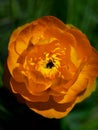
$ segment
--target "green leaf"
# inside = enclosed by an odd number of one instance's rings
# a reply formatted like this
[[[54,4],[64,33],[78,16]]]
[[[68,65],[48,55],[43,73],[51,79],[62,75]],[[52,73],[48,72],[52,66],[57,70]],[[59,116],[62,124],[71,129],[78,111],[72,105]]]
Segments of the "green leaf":
[[[19,19],[21,16],[21,12],[22,14],[21,9],[19,3],[17,0],[10,0],[10,12],[13,19]]]

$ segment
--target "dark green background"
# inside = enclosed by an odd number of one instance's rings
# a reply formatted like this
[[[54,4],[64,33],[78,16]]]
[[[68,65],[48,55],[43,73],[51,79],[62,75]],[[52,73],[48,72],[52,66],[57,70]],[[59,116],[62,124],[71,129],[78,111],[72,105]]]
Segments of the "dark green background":
[[[48,119],[41,116],[35,113],[29,109],[26,105],[18,103],[16,99],[4,86],[2,82],[2,78],[4,66],[4,63],[7,57],[7,47],[10,36],[13,30],[19,26],[20,26],[35,19],[45,15],[52,15],[57,17],[63,21],[63,22],[72,24],[76,26],[80,29],[86,34],[92,45],[93,46],[98,50],[98,0],[0,0],[0,130],[21,130],[19,129],[25,130],[23,129],[32,130],[40,130],[38,129],[47,130],[98,130],[98,81],[97,84],[97,88],[95,92],[88,98],[82,102],[76,105],[74,109],[64,118],[60,119]]]

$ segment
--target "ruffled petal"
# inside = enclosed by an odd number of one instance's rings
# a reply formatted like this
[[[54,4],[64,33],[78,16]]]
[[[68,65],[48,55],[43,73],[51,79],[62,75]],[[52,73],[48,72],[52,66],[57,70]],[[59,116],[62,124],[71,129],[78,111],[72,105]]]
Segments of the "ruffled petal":
[[[17,66],[17,60],[19,56],[16,52],[15,49],[15,42],[14,42],[11,44],[10,45],[8,56],[7,62],[8,68],[11,74],[12,75],[13,75],[13,71],[12,73],[13,69]]]
[[[78,58],[82,58],[87,56],[88,58],[91,53],[91,48],[90,43],[85,35],[86,34],[83,34],[80,30],[73,26],[71,26],[67,28],[69,29],[67,31],[73,35],[77,42],[76,41],[76,45],[75,43],[73,47],[77,50],[78,54]]]
[[[92,81],[94,82],[88,84],[85,91],[84,92],[77,95],[76,103],[77,102],[78,103],[82,101],[89,96],[90,96],[90,95],[94,90],[95,92],[96,86],[96,80]]]
[[[20,94],[25,100],[30,101],[37,102],[35,101],[40,101],[44,102],[48,100],[49,96],[46,94],[44,94],[37,96],[30,94],[26,88],[25,84],[24,83],[20,83],[16,82],[12,77],[10,81],[11,88],[13,92],[13,93]]]
[[[74,105],[75,100],[74,102],[74,100],[71,102],[60,103],[62,104],[58,103],[56,103],[51,97],[48,102],[43,102],[45,103],[40,102],[36,102],[36,103],[26,101],[26,103],[30,108],[32,110],[36,112],[45,117],[52,118],[61,118],[68,114],[69,110],[70,112]]]

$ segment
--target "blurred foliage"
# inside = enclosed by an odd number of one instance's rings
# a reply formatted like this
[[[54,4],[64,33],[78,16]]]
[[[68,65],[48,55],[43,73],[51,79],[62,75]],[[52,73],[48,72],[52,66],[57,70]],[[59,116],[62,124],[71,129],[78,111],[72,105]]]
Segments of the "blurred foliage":
[[[3,86],[2,79],[3,72],[4,66],[4,62],[6,61],[7,55],[7,48],[9,39],[11,34],[13,30],[19,26],[45,15],[52,15],[57,17],[66,23],[69,23],[74,25],[81,29],[87,36],[93,46],[98,50],[98,1],[96,0],[60,0],[62,1],[56,0],[0,0],[0,130],[4,130],[23,129],[27,128],[28,129],[43,129],[48,130],[52,129],[63,130],[98,130],[98,87],[96,90],[90,97],[81,103],[76,105],[76,107],[71,111],[69,115],[64,118],[60,120],[52,119],[48,119],[44,118],[29,110],[25,105],[21,104],[19,104],[11,93]],[[98,81],[97,83],[97,88],[98,86]]]

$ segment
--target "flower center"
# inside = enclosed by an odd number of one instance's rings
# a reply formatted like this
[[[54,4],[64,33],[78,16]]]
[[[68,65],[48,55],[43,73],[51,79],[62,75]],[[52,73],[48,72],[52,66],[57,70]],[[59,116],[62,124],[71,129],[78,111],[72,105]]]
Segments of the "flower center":
[[[48,77],[52,79],[56,77],[54,76],[58,73],[58,69],[60,66],[60,58],[56,56],[58,55],[54,54],[50,56],[49,56],[48,52],[45,56],[45,58],[43,58],[39,59],[39,60],[36,65],[35,68],[37,71],[41,72],[44,77]]]
[[[54,65],[52,61],[50,59],[49,61],[46,65],[46,68],[52,69],[50,68],[54,67]]]

